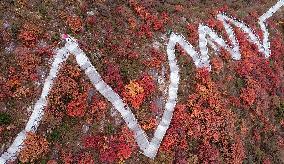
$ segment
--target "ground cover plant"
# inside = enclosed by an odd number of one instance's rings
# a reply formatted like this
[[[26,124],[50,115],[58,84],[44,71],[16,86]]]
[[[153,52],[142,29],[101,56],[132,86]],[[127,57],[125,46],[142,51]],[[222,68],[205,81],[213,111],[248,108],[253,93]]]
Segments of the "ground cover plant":
[[[146,158],[139,149],[132,132],[128,128],[120,115],[114,108],[94,87],[71,55],[63,65],[48,97],[48,105],[45,109],[44,117],[37,131],[28,135],[17,159],[10,163],[180,163],[282,163],[284,159],[284,141],[283,137],[284,121],[284,49],[283,40],[284,30],[283,9],[267,21],[270,34],[271,54],[268,59],[258,51],[256,45],[249,42],[244,32],[237,28],[233,28],[240,45],[241,60],[233,60],[228,52],[222,49],[217,55],[209,48],[211,71],[196,67],[192,58],[187,55],[182,46],[176,45],[176,56],[180,70],[180,82],[177,103],[170,126],[162,142],[155,159]],[[198,25],[202,22],[212,28],[220,35],[227,38],[224,28],[215,17],[220,12],[225,12],[243,21],[256,31],[259,36],[263,36],[256,20],[277,1],[246,1],[231,2],[217,1],[137,1],[133,0],[125,1],[35,1],[31,0],[13,1],[4,0],[0,2],[1,33],[0,38],[0,91],[0,128],[1,154],[10,146],[16,136],[24,127],[32,111],[34,102],[40,95],[44,81],[51,66],[51,61],[55,54],[54,49],[63,45],[60,34],[67,33],[75,37],[86,54],[101,75],[104,81],[116,91],[131,108],[140,125],[151,139],[163,113],[166,100],[169,77],[169,69],[166,51],[169,36],[173,31],[184,35],[187,40],[196,47],[198,43]]]

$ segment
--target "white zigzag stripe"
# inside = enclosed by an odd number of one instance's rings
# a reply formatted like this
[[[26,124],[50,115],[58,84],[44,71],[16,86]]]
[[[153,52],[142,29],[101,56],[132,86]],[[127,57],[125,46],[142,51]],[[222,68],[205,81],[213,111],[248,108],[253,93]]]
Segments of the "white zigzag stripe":
[[[179,70],[175,56],[175,46],[178,42],[192,58],[195,64],[198,68],[207,67],[210,71],[211,67],[208,52],[207,43],[217,52],[220,48],[224,48],[231,54],[233,59],[238,60],[242,57],[239,51],[239,45],[234,33],[233,29],[230,23],[243,30],[248,36],[249,41],[257,45],[260,52],[264,53],[265,57],[269,57],[271,52],[270,51],[269,34],[265,24],[265,21],[284,5],[284,0],[280,0],[264,14],[260,17],[258,22],[263,33],[263,38],[262,45],[259,38],[248,26],[241,22],[229,17],[224,14],[218,14],[217,19],[222,22],[232,44],[232,47],[227,45],[225,41],[220,37],[211,29],[207,26],[203,25],[199,25],[199,45],[200,53],[196,52],[193,46],[184,39],[181,35],[171,34],[167,47],[167,52],[170,69],[170,84],[168,90],[169,96],[166,103],[164,113],[151,141],[149,141],[147,135],[141,128],[130,109],[122,100],[118,94],[113,91],[111,87],[104,82],[101,77],[83,51],[79,47],[75,39],[71,37],[66,39],[67,43],[63,48],[56,50],[56,54],[49,74],[45,81],[41,95],[39,99],[36,103],[33,111],[24,130],[19,133],[16,138],[7,151],[2,154],[0,158],[0,164],[4,164],[8,161],[16,159],[17,155],[21,148],[26,137],[27,132],[35,132],[37,129],[44,113],[44,108],[47,104],[47,97],[62,63],[66,61],[70,53],[75,55],[77,63],[89,78],[95,87],[106,99],[112,103],[116,110],[120,112],[128,127],[134,132],[136,141],[145,155],[151,158],[155,157],[161,142],[170,124],[176,103],[179,80]],[[205,38],[208,34],[209,38]]]
[[[68,55],[65,48],[61,49],[57,50],[56,55],[52,64],[52,67],[50,71],[49,75],[46,79],[44,85],[40,99],[35,103],[34,109],[24,130],[19,133],[16,138],[12,144],[5,153],[2,154],[0,158],[0,163],[3,164],[10,160],[12,160],[16,159],[16,156],[22,146],[22,144],[26,137],[27,132],[35,132],[40,122],[43,115],[43,108],[46,106],[47,102],[46,98],[49,93],[51,87],[53,83],[53,81],[56,77],[61,63],[65,61],[67,59]]]

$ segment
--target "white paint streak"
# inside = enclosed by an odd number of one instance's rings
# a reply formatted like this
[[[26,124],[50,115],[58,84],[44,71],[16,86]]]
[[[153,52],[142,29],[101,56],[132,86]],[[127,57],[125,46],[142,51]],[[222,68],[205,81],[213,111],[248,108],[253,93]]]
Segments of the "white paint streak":
[[[170,38],[174,43],[173,44],[179,43],[184,50],[191,56],[196,66],[199,68],[205,67],[211,70],[211,67],[209,59],[208,48],[208,44],[212,47],[214,51],[219,51],[221,47],[228,51],[231,55],[233,59],[237,60],[241,60],[241,55],[238,41],[236,38],[232,25],[233,25],[240,29],[246,34],[249,41],[254,44],[258,47],[259,52],[263,53],[267,59],[271,53],[270,49],[269,34],[265,22],[268,19],[278,10],[284,5],[284,0],[281,0],[264,14],[260,17],[258,22],[263,33],[263,40],[261,41],[259,36],[257,36],[253,30],[244,23],[228,16],[222,13],[217,15],[217,19],[223,23],[224,28],[226,32],[229,37],[232,46],[228,45],[227,42],[209,27],[205,25],[200,24],[198,28],[199,36],[199,48],[200,52],[197,52],[192,45],[185,40],[181,35],[171,34]]]
[[[38,127],[44,113],[43,110],[44,108],[47,104],[47,100],[46,100],[53,83],[53,81],[55,78],[60,67],[60,64],[66,60],[68,56],[66,49],[65,50],[64,48],[57,51],[56,50],[56,55],[52,64],[52,67],[50,71],[49,75],[46,79],[44,85],[41,95],[38,101],[35,103],[33,111],[24,130],[19,133],[12,144],[11,145],[6,152],[3,153],[0,158],[0,163],[3,164],[11,160],[13,160],[17,158],[17,154],[18,154],[21,148],[26,137],[27,132],[35,132]]]
[[[48,76],[45,81],[41,95],[38,101],[35,103],[33,111],[24,130],[19,133],[7,151],[2,154],[0,158],[0,164],[4,164],[12,160],[16,159],[26,137],[27,132],[35,132],[37,129],[44,113],[44,108],[47,104],[47,97],[60,68],[60,64],[66,61],[70,53],[75,55],[77,63],[89,78],[95,87],[107,100],[111,102],[117,111],[119,111],[124,120],[129,128],[134,132],[136,141],[145,155],[151,158],[155,157],[161,142],[170,124],[176,103],[179,80],[179,70],[175,55],[175,46],[178,42],[192,58],[196,66],[199,68],[205,67],[211,69],[209,58],[207,45],[210,45],[216,52],[221,48],[226,49],[231,54],[233,59],[238,60],[242,57],[239,51],[239,45],[231,25],[232,24],[241,29],[247,34],[249,41],[257,45],[260,52],[264,53],[265,57],[270,57],[270,51],[269,34],[265,22],[265,21],[284,5],[284,0],[281,0],[258,19],[260,27],[263,32],[263,41],[261,42],[259,38],[248,26],[241,22],[229,17],[224,14],[218,14],[217,19],[222,22],[231,42],[232,46],[230,46],[209,27],[201,24],[199,26],[199,46],[200,52],[197,52],[192,45],[185,40],[181,35],[171,34],[167,47],[167,52],[170,69],[170,82],[168,90],[168,97],[162,118],[154,134],[154,137],[149,141],[146,133],[142,130],[130,108],[124,103],[118,94],[113,91],[111,87],[104,82],[101,77],[84,52],[79,47],[75,39],[71,37],[66,38],[66,44],[63,48],[56,50],[56,55],[53,62]]]

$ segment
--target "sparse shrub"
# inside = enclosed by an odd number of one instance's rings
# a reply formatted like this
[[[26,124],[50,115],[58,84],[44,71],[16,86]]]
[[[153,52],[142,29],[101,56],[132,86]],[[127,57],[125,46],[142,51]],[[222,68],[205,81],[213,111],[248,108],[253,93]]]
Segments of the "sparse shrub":
[[[59,130],[57,129],[55,129],[50,133],[49,138],[51,141],[59,141],[61,138],[61,134]]]
[[[277,107],[276,111],[276,115],[275,115],[277,120],[280,121],[284,120],[284,103],[282,103],[278,106],[280,107]]]
[[[11,115],[10,115],[7,113],[5,113],[1,112],[0,115],[0,125],[7,125],[11,123],[12,119]]]

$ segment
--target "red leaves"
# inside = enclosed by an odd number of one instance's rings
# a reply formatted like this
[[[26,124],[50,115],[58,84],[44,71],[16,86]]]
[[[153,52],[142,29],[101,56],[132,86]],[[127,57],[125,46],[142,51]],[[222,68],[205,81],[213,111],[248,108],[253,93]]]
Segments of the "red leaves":
[[[78,163],[79,164],[94,164],[95,162],[92,155],[89,153],[86,153],[82,154]]]
[[[96,22],[96,19],[94,15],[88,15],[86,19],[86,24],[92,26],[94,26]]]
[[[203,161],[205,163],[219,163],[221,159],[220,158],[220,153],[218,149],[210,144],[206,144],[206,143],[200,146],[198,156],[200,161]]]
[[[27,98],[32,97],[34,96],[34,92],[36,92],[37,87],[35,84],[39,79],[38,80],[39,74],[39,67],[42,63],[41,57],[27,48],[20,47],[22,48],[18,48],[13,52],[18,55],[15,58],[11,57],[16,62],[6,66],[3,62],[3,68],[7,67],[1,71],[6,74],[6,76],[2,76],[0,72],[0,88],[3,92],[1,96],[0,97],[4,97],[5,94],[7,99],[13,97],[19,99],[23,99]],[[7,62],[11,62],[9,59]]]
[[[113,149],[111,148],[106,148],[108,149],[103,149],[100,154],[99,157],[100,161],[106,163],[113,163],[117,160],[117,156]]]
[[[152,130],[156,128],[158,124],[155,118],[149,118],[151,119],[144,120],[141,125],[142,129],[146,131],[148,130]]]
[[[240,97],[244,102],[244,104],[248,105],[249,106],[253,105],[255,101],[256,97],[256,93],[255,93],[254,89],[250,88],[246,88],[242,89]]]
[[[193,45],[197,45],[199,37],[198,28],[198,24],[194,24],[190,23],[191,24],[187,24],[186,29],[187,29],[188,37],[188,41]]]
[[[47,140],[43,137],[37,135],[33,133],[28,133],[27,138],[24,142],[24,146],[21,151],[19,155],[19,158],[21,162],[25,163],[29,162],[33,162],[40,158],[41,157],[47,154],[49,150],[49,146]]]
[[[159,50],[154,48],[153,47],[150,51],[151,56],[149,60],[145,60],[144,63],[149,67],[158,69],[162,67],[162,64],[166,61],[166,57],[164,53],[163,53]]]
[[[136,19],[132,18],[129,18],[128,21],[129,24],[131,29],[133,30],[136,29],[137,25],[137,23]]]
[[[87,94],[82,94],[80,95],[67,104],[67,108],[66,109],[67,115],[71,116],[72,117],[83,117],[86,111],[87,107]]]
[[[102,148],[102,144],[103,138],[99,135],[95,135],[97,136],[88,136],[84,138],[83,142],[84,148],[89,148],[97,150]]]
[[[218,89],[219,88],[216,82],[213,81],[209,72],[204,69],[199,69],[196,74],[196,80],[195,91],[189,96],[187,106],[182,110],[177,110],[181,108],[177,108],[174,114],[173,123],[174,126],[180,129],[185,129],[187,135],[192,139],[199,141],[199,147],[195,149],[199,150],[198,156],[199,162],[209,163],[211,162],[218,163],[221,159],[228,162],[237,152],[244,151],[244,147],[240,147],[232,152],[232,145],[226,145],[231,141],[236,140],[238,135],[236,135],[235,130],[235,116],[228,107],[229,105],[227,100]],[[222,145],[221,147],[215,147],[215,143]],[[242,155],[240,161],[245,157]],[[221,158],[225,156],[227,158]]]
[[[165,30],[164,29],[164,25],[167,23],[168,19],[168,15],[164,12],[161,13],[161,15],[155,14],[150,13],[146,8],[135,1],[133,0],[129,0],[130,5],[134,10],[139,17],[143,20],[143,24],[141,25],[139,30],[138,32],[138,36],[146,36],[146,37],[151,39],[153,36],[153,31]],[[131,20],[129,22],[132,29],[136,27],[136,25],[135,21]]]
[[[182,12],[184,9],[185,8],[181,5],[175,5],[175,11],[180,12]]]
[[[271,103],[271,97],[276,97],[282,100],[284,91],[283,80],[283,55],[284,51],[282,34],[274,35],[277,25],[271,28],[271,58],[267,59],[258,51],[256,45],[249,43],[246,35],[238,29],[234,29],[241,46],[242,59],[234,62],[228,51],[221,49],[218,57],[211,56],[212,72],[202,69],[189,69],[178,57],[181,79],[179,87],[180,92],[178,98],[183,105],[177,104],[170,127],[160,149],[165,154],[156,156],[158,161],[164,155],[167,161],[174,158],[175,162],[184,162],[193,156],[196,163],[242,163],[245,156],[245,149],[254,137],[259,142],[264,143],[262,135],[284,126],[283,118],[274,128],[267,128],[266,123],[276,124],[274,120],[274,107]],[[103,72],[102,76],[107,83],[133,107],[142,111],[136,111],[140,125],[147,133],[154,129],[159,122],[159,110],[163,108],[163,103],[158,102],[155,96],[161,96],[156,87],[155,81],[150,75],[137,75],[142,77],[134,80],[125,86],[123,81],[133,65],[139,68],[150,67],[150,71],[154,70],[160,72],[163,65],[167,65],[165,53],[157,49],[149,49],[147,45],[152,45],[152,40],[138,38],[136,34],[148,38],[158,38],[157,42],[161,43],[158,47],[163,50],[165,38],[160,36],[160,32],[164,33],[165,29],[182,32],[180,25],[188,21],[197,21],[189,15],[183,15],[172,12],[170,17],[166,12],[159,13],[155,10],[170,6],[169,10],[189,14],[183,10],[185,5],[181,4],[175,5],[163,4],[157,1],[142,1],[138,3],[134,0],[130,0],[130,6],[116,1],[109,7],[118,6],[115,11],[110,11],[113,17],[104,17],[95,11],[95,16],[89,13],[83,20],[78,16],[68,17],[66,22],[72,32],[77,34],[84,30],[84,23],[92,27],[96,22],[101,22],[94,28],[88,28],[88,33],[78,37],[86,43],[95,43],[86,48],[90,53],[99,49],[100,53],[95,60],[91,56],[90,60]],[[115,130],[119,134],[102,134],[92,130],[92,126],[87,133],[92,134],[84,139],[83,144],[88,153],[70,154],[65,155],[65,163],[117,163],[139,153],[133,151],[137,148],[133,135],[127,127],[120,128],[121,123],[118,118],[109,117],[107,100],[95,97],[89,107],[87,101],[88,86],[82,76],[79,67],[71,65],[66,65],[60,70],[60,74],[49,96],[49,106],[45,116],[49,120],[50,114],[59,115],[54,120],[58,121],[66,114],[72,117],[77,117],[95,118],[98,122],[100,131],[104,130],[104,121],[115,120]],[[48,49],[36,48],[30,53],[17,53],[23,50],[15,51],[16,56],[16,67],[11,65],[8,78],[1,71],[1,100],[7,97],[14,97],[18,99],[35,95],[36,90],[31,90],[24,85],[37,80],[39,67],[45,59],[44,57],[51,54]],[[18,37],[26,47],[33,48],[38,42],[45,43],[40,37],[40,31],[30,25],[21,29]],[[198,24],[189,23],[186,27],[189,43],[198,43]],[[227,37],[221,23],[211,16],[205,24],[217,31],[223,38]],[[177,46],[177,50],[181,57],[188,56],[183,49]],[[251,135],[251,128],[256,126],[260,128]],[[91,11],[88,6],[84,5],[82,11]],[[284,145],[283,139],[277,138],[279,145]],[[241,79],[240,85],[235,86],[236,79]],[[254,157],[254,149],[246,154]],[[220,9],[212,11],[212,15],[217,15]],[[151,112],[147,109],[150,100]],[[179,20],[183,21],[176,24],[170,24]],[[109,5],[103,1],[101,5]],[[259,17],[254,12],[253,17]],[[134,156],[134,160],[141,157]],[[258,28],[256,32],[261,35]],[[121,76],[120,67],[124,77]],[[167,72],[165,78],[169,78]],[[226,7],[220,10],[225,11]],[[274,137],[272,133],[271,141]],[[9,48],[7,43],[5,47]]]
[[[17,60],[19,66],[20,66],[22,73],[22,75],[25,77],[29,77],[34,79],[31,80],[37,80],[36,77],[36,69],[41,63],[41,57],[36,54],[31,52],[26,49],[18,49],[17,48],[16,53],[18,53]]]
[[[246,155],[245,157],[245,150],[243,142],[240,138],[237,138],[235,142],[232,147],[232,151],[234,152],[232,155],[232,160],[237,164],[242,164],[244,159],[245,159]]]
[[[136,81],[132,81],[127,85],[125,86],[125,90],[122,94],[123,96],[126,101],[131,103],[132,107],[135,109],[139,109],[144,100],[145,95],[144,90],[144,88],[140,86],[138,82]]]
[[[213,70],[217,73],[219,73],[222,69],[224,65],[223,66],[223,61],[218,57],[214,57],[211,61]]]
[[[139,82],[139,83],[142,87],[144,90],[146,96],[148,96],[154,92],[156,88],[156,85],[153,78],[152,77],[148,75],[144,75],[140,81]]]
[[[165,138],[164,138],[160,149],[165,152],[171,152],[175,145],[177,141],[177,137],[176,139],[175,136],[168,130],[169,132],[167,133],[171,135],[166,135]]]
[[[146,10],[146,8],[140,5],[134,0],[129,0],[130,5],[132,6],[135,11],[142,19],[147,20],[151,18],[151,14]]]
[[[71,29],[73,33],[78,33],[82,31],[83,29],[83,24],[82,19],[78,16],[71,16],[67,17],[67,23],[68,25]]]
[[[114,63],[110,62],[106,62],[106,75],[103,77],[107,84],[108,83],[116,92],[120,92],[122,91],[124,87],[122,79],[120,72],[120,69],[118,65]]]
[[[188,119],[188,115],[186,112],[186,107],[187,106],[178,104],[175,109],[175,110],[171,124],[170,128],[167,131],[167,133],[161,144],[161,146],[160,150],[168,154],[172,153],[172,151],[176,149],[180,150],[180,149],[184,150],[187,145],[187,143],[185,143],[185,139],[187,135],[188,126],[187,125]]]
[[[21,30],[19,36],[18,36],[21,41],[22,39],[23,44],[28,47],[34,47],[38,39],[40,32],[39,28],[36,26],[32,24],[28,24],[28,23],[24,25]]]
[[[84,116],[89,106],[87,101],[89,92],[92,86],[91,84],[87,82],[81,71],[77,65],[68,63],[65,63],[60,71],[58,76],[56,79],[48,97],[48,107],[46,120],[55,123],[60,123],[64,115],[67,115],[71,117],[78,117],[80,118]],[[74,60],[72,57],[69,59]]]
[[[208,26],[216,31],[220,32],[224,31],[224,28],[223,23],[215,19],[215,17],[213,17],[209,19],[206,23],[207,26],[208,24]]]
[[[67,154],[67,152],[63,152],[61,156],[63,163],[67,164],[71,164],[74,160],[73,159],[72,153],[68,152]]]
[[[105,112],[105,111],[107,108],[107,104],[104,100],[100,100],[94,99],[93,102],[91,109],[91,113],[100,112],[100,113]]]
[[[156,32],[157,31],[163,28],[164,23],[161,19],[160,21],[157,17],[154,17],[153,20],[153,28]]]
[[[86,138],[83,141],[84,147],[87,149],[94,149],[99,152],[99,158],[101,162],[113,163],[118,161],[119,160],[123,160],[127,159],[131,156],[132,152],[135,147],[135,144],[131,142],[129,144],[129,141],[124,136],[128,135],[123,133],[121,135],[109,136],[103,136],[102,134],[84,137]],[[132,136],[128,136],[129,137],[134,137]]]
[[[153,80],[151,76],[147,75],[144,75],[142,79],[138,81],[139,80],[129,81],[131,82],[127,85],[126,85],[124,90],[122,94],[124,98],[127,102],[130,102],[133,108],[138,109],[139,109],[142,104],[147,96],[149,96],[155,89],[155,85]]]
[[[130,158],[132,153],[132,148],[127,144],[120,144],[117,148],[117,155],[119,159],[124,160]]]
[[[37,37],[33,32],[27,31],[21,31],[21,34],[20,32],[19,37],[23,42],[26,46],[35,45],[36,39],[37,41]]]
[[[138,36],[143,37],[141,36],[146,36],[148,38],[152,38],[153,36],[153,32],[152,34],[151,28],[149,24],[143,24],[140,28],[138,32]]]

